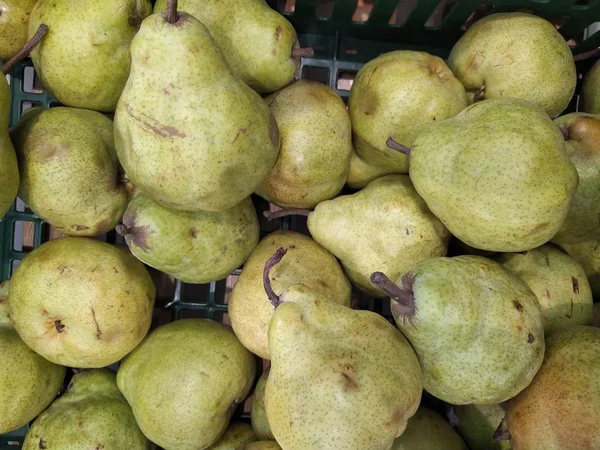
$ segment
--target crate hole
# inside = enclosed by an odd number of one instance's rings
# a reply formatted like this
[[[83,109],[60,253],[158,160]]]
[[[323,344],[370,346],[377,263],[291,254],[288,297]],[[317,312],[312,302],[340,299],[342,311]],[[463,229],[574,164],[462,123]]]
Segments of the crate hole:
[[[578,5],[583,6],[592,4],[596,0],[576,0],[574,3],[574,5]]]
[[[356,8],[352,18],[354,22],[362,23],[367,22],[370,16],[374,4],[374,0],[358,0]]]
[[[210,284],[194,284],[182,283],[181,298],[181,302],[186,303],[207,303],[210,290]]]
[[[315,13],[317,18],[322,20],[324,19],[328,19],[332,16],[335,3],[335,0],[317,0],[316,12]]]
[[[33,249],[34,245],[35,224],[33,222],[25,221],[17,221],[14,223],[13,236],[13,249],[16,251],[27,251]]]
[[[28,110],[35,107],[43,107],[43,104],[40,102],[23,101],[21,104],[21,114],[25,113]]]
[[[461,27],[461,31],[466,31],[469,27],[482,18],[492,13],[496,5],[480,4],[466,20]]]
[[[13,446],[17,447],[20,446],[20,442],[16,441],[7,441],[7,445],[9,446]]]
[[[206,318],[206,311],[205,311],[201,309],[181,309],[179,316],[180,319],[197,318]]]
[[[28,66],[24,68],[23,87],[23,91],[27,93],[31,93],[40,94],[44,92],[42,84],[33,67],[32,66]]]
[[[60,107],[65,106],[61,103],[56,101],[52,101],[51,103],[50,101],[49,108],[57,107]]]
[[[310,66],[303,66],[302,78],[308,79],[322,83],[327,85],[329,80],[329,68],[318,67]]]
[[[425,27],[431,29],[436,29],[441,27],[444,21],[456,3],[456,0],[441,0],[438,4],[429,18],[425,24]]]
[[[12,78],[11,74],[10,73],[5,75],[5,79],[6,79],[8,84],[10,85],[11,84]]]
[[[388,24],[393,25],[399,26],[404,24],[408,19],[412,12],[418,0],[400,0],[396,8],[390,17]]]
[[[222,304],[228,304],[231,297],[231,294],[234,287],[239,278],[239,275],[234,275],[232,274],[227,277],[225,281],[225,293],[223,297],[223,302]],[[218,298],[216,302],[221,304],[221,303],[220,298]]]
[[[21,260],[13,260],[12,263],[11,267],[12,267],[11,271],[11,275],[12,275],[18,266],[21,262]]]
[[[58,230],[52,226],[50,226],[48,231],[47,234],[47,240],[51,240],[60,238],[68,236],[68,235]]]
[[[558,16],[549,21],[555,26],[557,30],[564,26],[570,19],[570,17],[566,16]]]
[[[338,76],[336,84],[336,89],[344,91],[350,91],[352,87],[354,79],[356,75],[356,72],[350,71],[338,71]]]
[[[27,206],[18,196],[16,200],[15,208],[17,212],[25,212],[27,207]]]
[[[295,0],[285,0],[283,10],[284,13],[293,13],[295,10]]]

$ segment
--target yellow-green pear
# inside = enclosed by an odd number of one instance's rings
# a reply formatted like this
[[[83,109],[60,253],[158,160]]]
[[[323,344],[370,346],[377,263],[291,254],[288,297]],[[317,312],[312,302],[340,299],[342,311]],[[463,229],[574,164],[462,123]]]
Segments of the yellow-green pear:
[[[238,422],[234,423],[231,423],[225,432],[217,442],[206,449],[208,450],[244,450],[248,444],[258,440],[252,428],[249,424],[242,422]]]
[[[16,198],[19,186],[20,179],[16,155],[13,145],[9,137],[8,129],[11,101],[11,92],[10,87],[4,76],[1,76],[0,83],[0,220],[2,219]]]
[[[260,377],[254,391],[251,408],[251,417],[252,427],[257,437],[261,440],[273,440],[274,438],[269,425],[265,409],[265,390],[270,368],[267,368]]]
[[[356,151],[352,151],[350,159],[349,170],[346,184],[353,189],[361,189],[368,185],[372,181],[380,177],[394,172],[393,168],[378,165],[370,163],[357,154]]]
[[[3,0],[0,3],[0,8],[2,12],[0,15],[0,59],[8,60],[24,46],[28,39],[28,27],[30,14],[37,0]]]
[[[511,450],[510,442],[506,440],[498,441],[494,441],[494,436],[505,415],[505,404],[490,404],[484,405],[469,404],[452,406],[453,416],[456,423],[456,427],[467,443],[471,450]]]
[[[600,61],[597,61],[587,73],[584,79],[581,94],[581,111],[592,114],[600,114]]]
[[[582,266],[590,284],[593,296],[597,301],[600,300],[600,241],[595,240],[578,244],[562,244],[560,247],[564,250]]]
[[[468,29],[453,47],[448,62],[449,66],[474,100],[496,98],[517,98],[530,101],[536,104],[552,117],[559,115],[566,107],[574,94],[577,78],[574,60],[569,46],[553,24],[540,17],[521,12],[493,14],[481,19]]]
[[[282,450],[278,443],[275,441],[259,441],[247,445],[243,450]]]

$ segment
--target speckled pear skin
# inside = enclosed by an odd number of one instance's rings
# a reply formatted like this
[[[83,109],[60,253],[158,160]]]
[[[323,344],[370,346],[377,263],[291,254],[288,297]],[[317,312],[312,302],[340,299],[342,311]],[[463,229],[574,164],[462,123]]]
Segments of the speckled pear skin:
[[[27,42],[27,33],[30,14],[37,0],[0,0],[0,7],[2,13],[0,16],[0,59],[7,60],[19,51]]]
[[[78,450],[101,449],[124,450],[149,450],[157,448],[143,434],[139,428],[130,407],[117,387],[115,373],[108,369],[94,369],[80,372],[74,375],[66,392],[36,419],[27,434],[22,449],[27,450],[37,450],[41,449],[56,450],[61,449]]]
[[[202,211],[192,212],[172,210],[156,202],[144,193],[140,191],[130,203],[123,218],[124,231],[127,244],[134,255],[143,262],[186,283],[207,283],[225,278],[234,270],[242,265],[259,241],[259,225],[257,215],[251,199],[247,198],[224,212],[212,212]]]
[[[15,147],[21,173],[20,197],[36,215],[53,225],[60,232],[75,236],[95,236],[112,230],[120,221],[130,198],[125,185],[120,179],[120,166],[114,145],[113,124],[107,117],[98,112],[76,108],[56,107],[47,109],[39,108],[28,110],[10,134]]]
[[[281,448],[277,442],[275,441],[259,441],[250,444],[246,446],[243,450],[281,450]]]
[[[581,95],[581,111],[593,114],[600,114],[600,61],[597,61],[587,73],[584,79]]]
[[[302,285],[292,285],[282,296],[283,303],[276,310],[269,328],[269,343],[272,359],[265,395],[267,417],[276,441],[287,450],[388,450],[396,437],[404,431],[408,420],[415,412],[420,402],[422,387],[421,367],[413,350],[401,333],[381,316],[370,311],[356,311],[334,302]]]
[[[218,440],[225,431],[236,406],[247,397],[256,376],[256,358],[241,345],[230,328],[214,321],[203,319],[183,319],[161,326],[154,331],[122,362],[117,375],[118,386],[132,408],[137,421],[144,434],[154,442],[167,450],[190,450],[205,449]]]
[[[274,438],[269,425],[265,409],[265,391],[269,370],[269,368],[263,372],[263,373],[259,379],[254,391],[252,399],[251,414],[251,419],[252,427],[257,437],[261,440],[273,440]]]
[[[282,15],[270,8],[264,0],[179,0],[179,10],[187,12],[198,19],[205,25],[223,53],[233,73],[257,92],[264,93],[276,91],[292,81],[300,65],[300,58],[292,58],[291,51],[298,46],[296,33],[293,27]],[[165,11],[166,0],[157,0],[154,9],[156,13]]]
[[[458,430],[472,450],[511,450],[510,441],[505,440],[498,442],[493,442],[493,437],[505,414],[505,406],[502,404],[496,404],[480,405],[471,404],[467,405],[452,406],[458,422],[456,426]]]
[[[63,366],[55,365],[36,353],[21,340],[10,321],[8,313],[8,299],[9,281],[0,283],[0,435],[15,430],[25,425],[32,420],[49,405],[58,393],[65,377],[66,370]]]
[[[2,219],[16,198],[19,186],[20,179],[16,155],[13,145],[9,137],[8,130],[11,100],[11,90],[5,78],[0,80],[0,221]]]
[[[568,137],[565,142],[568,157],[575,166],[579,177],[579,184],[566,218],[558,232],[552,239],[555,242],[568,244],[573,243],[579,243],[596,239],[600,239],[600,115],[592,115],[580,113],[572,113],[555,119],[554,123],[565,130]]]
[[[381,165],[397,173],[408,173],[408,157],[387,147],[386,142],[389,137],[406,146],[410,147],[418,134],[428,125],[454,116],[467,106],[467,100],[464,88],[454,76],[442,59],[423,52],[407,51],[393,51],[382,55],[370,61],[362,67],[355,77],[348,104],[348,109],[352,122],[356,153],[369,162]]]
[[[335,197],[343,187],[347,177],[349,168],[349,160],[352,150],[351,123],[344,103],[338,94],[331,88],[318,82],[307,80],[297,80],[266,99],[277,122],[281,138],[281,148],[275,165],[258,188],[256,193],[270,202],[282,207],[313,208],[320,202]]]
[[[423,369],[424,388],[435,397],[454,405],[498,403],[512,398],[530,383],[541,364],[544,354],[544,332],[541,312],[535,296],[526,283],[498,263],[479,256],[460,256],[452,258],[436,258],[425,261],[402,276],[400,282],[406,289],[412,289],[417,314],[408,321],[400,315],[394,301],[391,305],[393,314],[400,329],[413,346]]]
[[[239,278],[233,288],[229,302],[228,312],[234,332],[245,347],[262,358],[270,359],[268,340],[268,330],[274,311],[263,286],[263,270],[268,259],[281,247],[287,249],[287,253],[279,263],[271,269],[271,283],[275,294],[281,294],[293,284],[301,283],[330,300],[349,307],[351,299],[351,285],[335,257],[309,237],[293,231],[276,231],[261,240],[246,262]]]
[[[544,329],[547,334],[556,330],[577,325],[590,325],[592,320],[592,292],[583,267],[571,257],[551,244],[547,244],[536,249],[518,253],[507,253],[496,255],[494,259],[523,280],[536,295],[543,318]]]
[[[559,115],[566,107],[574,94],[577,76],[571,49],[553,24],[540,17],[525,13],[516,12],[492,14],[480,20],[470,27],[454,46],[448,60],[449,66],[471,96],[485,86],[482,98],[520,98],[534,103],[542,108],[552,117]]]
[[[522,251],[537,247],[550,240],[559,229],[569,210],[570,204],[578,184],[577,171],[567,156],[562,134],[542,110],[529,102],[516,99],[495,99],[482,101],[468,107],[457,116],[429,128],[419,135],[412,148],[410,163],[410,177],[417,191],[432,211],[446,226],[452,234],[470,246],[484,250],[510,252]]]
[[[231,423],[225,432],[217,442],[210,446],[207,450],[241,450],[245,449],[247,444],[257,441],[257,438],[252,428],[249,424],[242,422],[235,423]]]
[[[155,287],[147,270],[127,249],[87,238],[64,237],[42,244],[24,258],[13,274],[9,299],[10,316],[21,338],[36,352],[54,363],[77,368],[98,368],[107,366],[118,361],[137,346],[149,330],[155,296]]]
[[[431,450],[435,449],[456,450],[467,450],[467,446],[462,438],[452,427],[445,418],[438,413],[421,405],[414,416],[409,420],[405,432],[399,437],[394,442],[391,450]]]
[[[593,296],[596,300],[600,300],[600,241],[596,240],[578,244],[573,244],[569,245],[565,244],[559,246],[564,250],[582,266],[590,284]]]
[[[382,271],[394,281],[407,270],[424,260],[446,254],[449,237],[449,233],[439,220],[431,213],[412,185],[408,176],[395,174],[382,177],[372,182],[364,189],[352,195],[341,196],[333,200],[321,202],[309,216],[308,221],[309,230],[315,241],[339,258],[351,281],[362,290],[370,295],[383,298],[384,294],[370,283],[370,276],[375,271]]]
[[[114,111],[130,71],[130,44],[142,20],[151,13],[152,9],[150,0],[104,0],[100,2],[82,2],[78,0],[39,0],[31,12],[28,31],[28,39],[33,36],[41,24],[46,24],[49,29],[42,41],[31,54],[32,61],[45,89],[64,105],[107,112]]]
[[[508,429],[512,436],[511,443],[514,450],[544,449],[549,450],[575,450],[600,448],[600,360],[600,328],[580,326],[564,330],[548,338],[546,354],[543,364],[531,384],[521,393],[509,402],[506,415]]]
[[[357,154],[356,151],[353,151],[350,158],[349,170],[346,182],[347,186],[353,189],[361,189],[368,185],[372,181],[380,177],[394,172],[394,168],[373,164],[367,161]]]
[[[233,75],[221,52],[202,23],[186,13],[179,13],[179,20],[173,25],[168,23],[163,14],[154,14],[144,21],[131,46],[132,70],[116,110],[115,121],[115,140],[119,158],[126,172],[135,185],[160,203],[173,209],[195,211],[199,210],[218,211],[229,209],[253,193],[276,162],[280,141],[276,122],[265,102],[243,82]]]

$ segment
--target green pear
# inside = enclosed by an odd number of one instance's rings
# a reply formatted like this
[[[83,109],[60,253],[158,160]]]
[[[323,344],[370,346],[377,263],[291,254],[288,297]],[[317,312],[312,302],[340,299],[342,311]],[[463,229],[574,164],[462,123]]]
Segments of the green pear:
[[[416,139],[410,152],[410,176],[416,190],[432,211],[458,239],[475,248],[492,251],[514,252],[528,250],[544,244],[556,234],[567,214],[578,183],[577,171],[567,156],[563,135],[542,110],[529,102],[516,99],[493,99],[479,102],[466,108],[457,116],[427,129]]]
[[[300,66],[300,56],[310,56],[312,52],[298,48],[298,42],[295,30],[285,18],[274,10],[263,0],[179,0],[179,9],[192,15],[204,24],[219,47],[235,75],[257,92],[262,93],[272,92],[280,89],[292,81]],[[154,9],[155,13],[164,11],[167,0],[157,0]]]
[[[254,356],[244,348],[229,328],[219,323],[204,319],[183,319],[161,326],[154,331],[122,362],[117,375],[117,381],[119,388],[131,406],[136,419],[141,429],[148,438],[167,450],[192,450],[208,448],[224,434],[236,406],[245,399],[253,384],[256,372],[256,362]]]
[[[254,192],[275,163],[279,147],[279,137],[277,125],[265,102],[253,91],[233,74],[207,29],[195,18],[187,14],[169,10],[164,14],[154,14],[144,21],[131,46],[132,70],[116,110],[115,121],[115,141],[121,163],[134,184],[157,201],[172,209],[222,211],[232,207]]]
[[[600,328],[580,326],[560,331],[548,338],[546,354],[542,366],[530,385],[522,392],[509,402],[506,415],[506,421],[511,437],[511,443],[514,450],[542,449],[547,450],[576,450],[600,448],[600,358]]]
[[[553,24],[540,17],[521,12],[492,14],[476,22],[458,41],[453,47],[449,57],[448,64],[456,76],[464,85],[467,91],[476,100],[483,98],[517,98],[527,100],[538,105],[552,117],[559,115],[567,106],[575,91],[577,76],[571,49]]]
[[[391,450],[433,450],[437,449],[452,450],[467,450],[466,444],[462,438],[452,427],[445,418],[438,413],[421,405],[414,416],[409,420],[405,432],[399,437],[394,442]]]
[[[257,438],[252,428],[249,424],[242,422],[238,422],[236,423],[231,423],[225,432],[217,442],[210,446],[207,450],[244,450],[247,444],[257,441]]]
[[[156,448],[142,433],[137,424],[130,407],[117,387],[115,373],[108,369],[94,369],[79,372],[74,375],[65,393],[37,418],[27,433],[23,446],[23,450],[56,449],[82,450],[95,449],[128,450],[148,450]]]
[[[452,407],[457,428],[468,444],[471,450],[511,450],[510,442],[505,440],[497,442],[494,441],[494,435],[505,414],[505,407],[501,404],[491,404],[483,405],[470,404],[466,405],[458,405]]]
[[[579,243],[595,239],[600,239],[600,115],[593,115],[578,113],[571,113],[553,120],[565,134],[567,155],[576,168],[579,176],[579,184],[566,218],[558,232],[552,239],[555,242],[568,244],[573,243]]]
[[[28,39],[28,27],[30,14],[37,0],[3,0],[1,6],[2,13],[0,16],[0,59],[8,60],[25,45]]]
[[[548,244],[538,248],[519,253],[506,253],[495,256],[494,259],[527,283],[536,296],[542,313],[544,329],[546,333],[577,325],[589,325],[592,320],[592,292],[583,267],[571,257],[552,245]]]
[[[281,138],[281,148],[275,165],[257,189],[257,194],[274,204],[284,207],[313,208],[320,202],[335,197],[343,187],[348,174],[350,156],[352,151],[351,123],[344,103],[338,94],[331,88],[315,81],[299,79],[266,99],[277,122]]]
[[[15,147],[21,173],[19,195],[34,213],[63,233],[76,236],[93,236],[109,232],[119,223],[126,208],[129,197],[125,184],[120,181],[120,167],[114,145],[113,124],[107,117],[98,112],[75,108],[58,107],[49,109],[35,108],[27,111],[10,134]]]
[[[509,399],[521,391],[530,383],[541,364],[544,354],[544,333],[541,311],[535,296],[526,283],[498,263],[479,256],[460,256],[452,258],[434,258],[421,263],[403,275],[396,285],[380,272],[375,272],[371,278],[374,284],[387,293],[392,299],[390,308],[398,326],[413,346],[423,369],[425,389],[437,398],[454,405],[498,403]]]
[[[289,255],[272,269],[273,281],[273,289],[278,293],[282,293],[291,285],[301,283],[332,301],[349,306],[351,298],[351,286],[336,258],[310,238],[292,231],[279,231],[270,234],[261,240],[246,262],[239,278],[233,288],[229,302],[228,312],[233,330],[244,346],[262,358],[270,359],[268,340],[268,329],[274,310],[263,287],[263,275],[265,264],[280,247],[286,248]]]
[[[107,366],[118,361],[136,347],[148,332],[151,323],[155,293],[155,288],[147,269],[125,249],[87,238],[64,237],[43,244],[32,251],[24,258],[13,274],[9,299],[10,317],[23,341],[39,354],[54,363],[79,368],[97,368]]]
[[[277,442],[287,450],[348,450],[352,449],[389,450],[395,438],[404,432],[408,420],[418,408],[422,390],[422,375],[418,360],[413,350],[401,333],[381,316],[373,312],[353,310],[330,300],[302,284],[290,286],[280,297],[274,294],[270,297],[276,309],[270,324],[268,334],[271,353],[271,367],[265,391],[265,403],[268,420]],[[269,290],[267,270],[265,288]]]
[[[273,440],[274,438],[269,425],[265,409],[265,390],[270,368],[267,368],[260,377],[254,391],[251,408],[251,417],[252,427],[257,437],[261,440]]]
[[[581,99],[581,111],[592,114],[600,114],[600,61],[597,61],[587,73],[584,79],[582,88]]]
[[[380,177],[394,172],[393,168],[373,164],[367,161],[357,154],[356,151],[352,151],[350,159],[349,170],[346,183],[351,189],[361,189],[368,185],[372,181]]]
[[[361,68],[354,80],[348,104],[348,110],[351,117],[356,153],[367,162],[381,166],[396,173],[408,173],[408,157],[387,148],[386,142],[389,137],[406,146],[412,146],[414,140],[420,132],[430,124],[447,119],[454,116],[468,105],[464,89],[441,58],[423,52],[407,51],[393,51],[382,55],[370,61]]]
[[[259,238],[259,228],[258,219],[251,199],[247,198],[224,212],[211,212],[201,211],[193,212],[172,210],[156,202],[144,193],[139,191],[130,203],[123,218],[123,225],[117,227],[117,231],[124,236],[127,244],[134,255],[144,263],[187,283],[207,283],[225,278],[234,270],[243,264],[258,242]]]
[[[282,450],[278,443],[275,441],[260,441],[249,444],[242,450]]]
[[[11,324],[8,312],[8,299],[9,281],[0,283],[0,435],[17,429],[25,425],[32,420],[49,405],[58,393],[63,383],[66,372],[64,367],[53,364],[36,353],[23,342]]]
[[[48,24],[49,31],[43,42],[32,53],[32,61],[45,89],[64,105],[107,112],[114,111],[130,71],[130,44],[141,22],[151,11],[151,0],[104,0],[100,2],[82,2],[78,0],[39,0],[31,12],[29,24],[29,38],[33,35],[41,23]]]
[[[16,156],[14,148],[9,137],[8,128],[11,100],[11,89],[3,75],[0,80],[0,220],[2,219],[16,198],[19,186],[20,179]]]
[[[578,244],[572,244],[570,245],[564,244],[560,246],[565,251],[582,266],[590,284],[593,296],[596,300],[600,300],[600,241],[596,240]]]

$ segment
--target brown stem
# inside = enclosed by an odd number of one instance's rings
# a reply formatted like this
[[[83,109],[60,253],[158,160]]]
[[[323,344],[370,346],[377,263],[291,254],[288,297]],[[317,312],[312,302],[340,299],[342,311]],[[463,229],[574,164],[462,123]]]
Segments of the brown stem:
[[[177,8],[178,4],[177,0],[167,0],[166,8],[164,14],[165,20],[171,24],[175,24],[179,19]]]
[[[47,25],[41,24],[36,32],[29,42],[2,66],[0,69],[4,74],[6,74],[11,71],[15,64],[21,60],[29,56],[31,52],[39,43],[43,37],[46,33],[48,29]]]
[[[269,221],[291,215],[295,215],[308,216],[312,212],[311,210],[295,208],[290,208],[288,209],[284,209],[276,211],[267,211],[269,210],[263,212],[264,217],[268,219]]]
[[[484,84],[479,90],[475,92],[473,99],[473,103],[475,103],[483,99],[485,92],[486,87]]]
[[[386,142],[387,147],[388,147],[394,150],[402,153],[408,156],[409,156],[411,152],[411,148],[405,146],[401,144],[396,141],[391,137],[389,137]]]
[[[314,49],[310,47],[306,47],[308,48],[297,48],[293,49],[291,54],[293,58],[302,57],[310,57],[314,56]]]
[[[131,234],[132,232],[132,230],[123,224],[120,224],[115,227],[115,231],[121,236],[126,236]]]
[[[382,272],[374,272],[370,277],[371,283],[391,298],[396,304],[395,312],[397,312],[402,318],[410,320],[415,316],[416,309],[412,290],[406,289],[397,285],[393,282]]]
[[[569,130],[564,126],[563,125],[559,125],[559,127],[558,127],[562,134],[565,141],[569,140],[570,136],[569,134]]]
[[[574,61],[577,62],[588,59],[593,57],[598,53],[598,49],[594,49],[574,56]]]
[[[280,262],[283,257],[287,252],[287,249],[281,247],[266,261],[263,272],[263,285],[266,293],[270,301],[276,309],[282,302],[279,296],[273,291],[269,277],[270,271],[274,266]]]
[[[508,429],[507,425],[505,420],[503,419],[493,435],[493,442],[498,443],[502,441],[510,440],[512,436]]]

